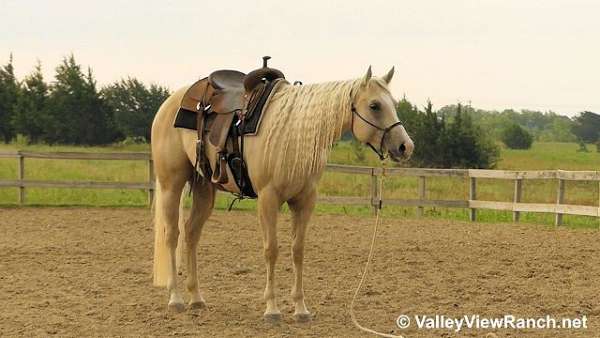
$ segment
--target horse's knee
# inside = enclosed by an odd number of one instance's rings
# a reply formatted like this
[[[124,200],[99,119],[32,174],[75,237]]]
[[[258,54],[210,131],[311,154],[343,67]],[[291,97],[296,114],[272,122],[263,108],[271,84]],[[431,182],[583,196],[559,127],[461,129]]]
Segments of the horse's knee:
[[[192,276],[189,273],[188,276],[186,279],[186,288],[189,292],[196,291],[198,288],[198,284],[197,279]]]
[[[276,259],[279,251],[278,246],[275,242],[275,244],[270,243],[264,246],[264,255],[266,260],[271,261]]]
[[[300,243],[294,243],[292,246],[292,258],[294,263],[297,264],[302,264],[304,257],[304,245]]]

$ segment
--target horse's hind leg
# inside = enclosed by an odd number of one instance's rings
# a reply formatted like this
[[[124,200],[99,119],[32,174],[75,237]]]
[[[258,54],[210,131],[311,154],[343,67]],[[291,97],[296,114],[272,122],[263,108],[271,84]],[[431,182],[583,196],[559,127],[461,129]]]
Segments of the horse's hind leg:
[[[314,209],[316,197],[316,192],[312,190],[288,202],[292,215],[292,234],[293,238],[292,251],[292,258],[293,262],[295,279],[291,294],[295,306],[294,319],[299,322],[311,321],[311,313],[307,310],[304,299],[303,274],[304,245],[306,229],[311,215]]]
[[[197,267],[197,253],[196,255],[197,246],[201,233],[204,224],[210,215],[214,206],[215,190],[213,184],[205,179],[201,179],[193,188],[193,202],[190,216],[185,225],[185,238],[187,249],[187,275],[186,286],[191,295],[190,304],[190,308],[201,308],[205,306],[205,302],[198,288]]]

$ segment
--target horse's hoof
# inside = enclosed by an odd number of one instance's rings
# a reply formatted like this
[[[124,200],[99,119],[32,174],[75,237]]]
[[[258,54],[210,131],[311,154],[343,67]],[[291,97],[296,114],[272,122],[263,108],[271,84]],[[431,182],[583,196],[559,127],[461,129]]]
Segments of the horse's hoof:
[[[192,310],[198,309],[202,309],[206,308],[206,303],[203,301],[197,301],[195,302],[191,302],[189,305]]]
[[[304,323],[311,322],[312,320],[312,315],[309,313],[297,313],[293,315],[294,320],[298,323]]]
[[[185,310],[185,306],[183,303],[175,302],[173,303],[169,303],[168,306],[169,311],[176,313],[179,313],[184,311]]]
[[[263,316],[264,320],[268,323],[275,324],[280,323],[282,319],[282,317],[281,313],[265,313]]]

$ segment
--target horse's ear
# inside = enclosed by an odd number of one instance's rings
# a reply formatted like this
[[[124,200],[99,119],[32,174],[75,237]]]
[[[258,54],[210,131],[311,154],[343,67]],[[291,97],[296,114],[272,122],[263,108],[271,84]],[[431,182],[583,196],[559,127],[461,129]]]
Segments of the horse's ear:
[[[382,79],[388,84],[390,83],[394,74],[394,67],[392,67],[388,72],[386,75],[384,75]]]
[[[372,75],[372,71],[371,66],[369,66],[367,72],[363,78],[361,82],[362,87],[367,85],[369,80],[371,79]]]

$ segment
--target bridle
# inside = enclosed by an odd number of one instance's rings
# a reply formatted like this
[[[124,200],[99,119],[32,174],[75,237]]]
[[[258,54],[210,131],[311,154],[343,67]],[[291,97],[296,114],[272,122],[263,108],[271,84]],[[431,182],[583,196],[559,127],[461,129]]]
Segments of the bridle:
[[[377,130],[383,132],[380,140],[379,149],[375,148],[370,142],[365,143],[379,156],[380,160],[383,160],[387,157],[384,153],[383,149],[385,138],[388,132],[389,132],[394,128],[398,126],[402,126],[402,122],[398,121],[385,128],[383,128],[371,122],[361,115],[356,109],[353,102],[351,108],[353,116],[351,122],[351,131],[354,135],[354,115],[358,116],[361,120]]]

